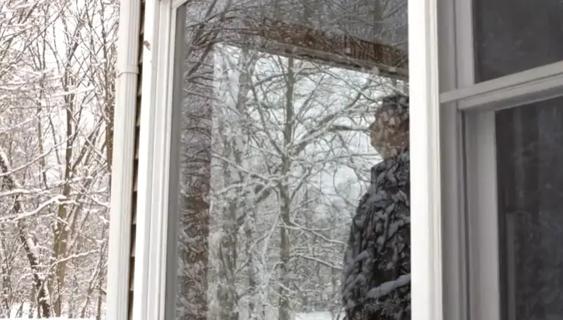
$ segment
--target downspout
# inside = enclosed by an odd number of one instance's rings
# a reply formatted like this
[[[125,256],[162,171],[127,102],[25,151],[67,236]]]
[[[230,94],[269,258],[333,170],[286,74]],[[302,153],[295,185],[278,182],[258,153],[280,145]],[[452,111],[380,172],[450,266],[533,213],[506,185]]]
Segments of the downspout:
[[[138,82],[138,68],[140,20],[140,13],[141,5],[140,0],[121,1],[117,50],[117,70],[114,121],[114,139],[110,210],[109,247],[107,285],[107,320],[127,320],[129,304],[131,239],[132,207],[135,136],[135,118]]]

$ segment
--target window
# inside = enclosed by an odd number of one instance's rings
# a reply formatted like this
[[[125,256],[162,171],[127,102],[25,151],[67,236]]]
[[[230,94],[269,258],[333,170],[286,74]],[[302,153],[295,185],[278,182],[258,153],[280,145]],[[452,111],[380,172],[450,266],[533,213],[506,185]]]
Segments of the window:
[[[561,236],[558,194],[563,186],[557,170],[560,153],[558,142],[561,136],[560,122],[561,98],[556,98],[517,107],[469,114],[467,118],[467,130],[468,176],[468,210],[467,227],[469,235],[469,278],[470,302],[477,317],[509,319],[548,319],[561,317],[561,291],[558,241]]]
[[[410,279],[413,312],[419,320],[453,319],[468,320],[484,319],[559,318],[556,263],[559,253],[554,249],[547,261],[543,252],[560,237],[555,224],[547,223],[558,219],[553,198],[559,182],[554,163],[558,162],[558,112],[563,89],[563,65],[559,38],[561,33],[560,3],[556,1],[526,1],[428,0],[410,1],[409,83],[406,78],[405,10],[393,10],[395,1],[377,9],[377,3],[357,1],[326,2],[246,1],[161,1],[149,8],[147,45],[146,92],[142,129],[148,155],[141,154],[139,187],[141,198],[135,288],[139,294],[133,304],[133,319],[171,319],[185,311],[203,313],[233,310],[244,316],[252,309],[282,317],[325,312],[339,316],[330,269],[336,273],[340,257],[337,248],[352,217],[327,223],[316,214],[349,207],[354,193],[361,194],[369,184],[366,170],[381,153],[371,151],[365,129],[376,119],[367,102],[380,106],[385,96],[410,91],[410,133],[412,224],[412,279],[398,277],[389,284],[394,288]],[[273,250],[262,256],[246,254],[246,232],[262,233],[274,220],[280,218],[270,234],[271,248],[281,249],[289,239],[290,256],[299,254],[298,259],[289,259],[292,272],[287,272],[287,250]],[[269,275],[280,284],[262,291],[258,304],[247,300],[255,292],[247,266],[255,259],[267,257],[261,268],[281,262]],[[323,131],[307,142],[301,154],[284,158],[283,151],[311,132]],[[289,185],[296,191],[287,216],[279,215]],[[531,263],[550,277],[532,280],[523,261]],[[199,221],[181,220],[184,209],[208,213]],[[338,164],[355,170],[339,170],[328,187],[325,175]],[[351,101],[366,108],[350,114],[339,108]],[[324,107],[313,112],[286,107],[289,100],[294,107],[315,104]],[[359,183],[355,189],[342,177],[353,171]],[[339,186],[341,203],[327,202],[326,194],[335,194]],[[324,116],[332,114],[332,127],[318,126]],[[244,268],[226,272],[227,262],[235,261]],[[245,223],[259,209],[261,223]],[[357,100],[347,92],[353,87],[363,95]],[[228,276],[239,284],[236,291],[224,280]],[[527,297],[535,290],[542,290],[534,303]],[[242,145],[253,151],[241,153],[232,147]],[[216,308],[218,298],[225,299],[227,308]],[[233,246],[233,238],[243,250],[221,250]],[[243,210],[245,215],[224,216],[231,211]],[[200,230],[199,239],[185,235]],[[232,308],[233,298],[245,307]],[[187,178],[181,173],[187,170],[197,173]],[[538,241],[522,242],[523,235]],[[195,192],[184,192],[191,182]],[[195,289],[179,295],[183,287]],[[319,290],[318,283],[331,283]],[[189,129],[193,134],[176,134]],[[182,156],[198,161],[181,161]],[[184,250],[189,261],[184,265]]]
[[[228,3],[222,6],[212,1],[186,4],[180,8],[177,22],[173,124],[170,223],[169,263],[167,289],[167,319],[303,319],[313,316],[335,319],[356,314],[410,319],[409,281],[410,271],[408,188],[408,101],[406,97],[405,31],[400,24],[403,3],[395,1],[343,3],[287,1]],[[393,203],[388,212],[368,196],[356,211],[358,200],[366,193]],[[373,295],[369,307],[362,306],[369,295]],[[392,137],[385,129],[394,129]]]
[[[410,319],[410,234],[408,129],[408,90],[406,2],[401,0],[363,1],[256,1],[178,1],[158,19],[162,31],[155,57],[160,61],[153,90],[164,97],[155,97],[152,114],[144,119],[154,127],[145,137],[153,142],[152,163],[146,164],[152,180],[140,183],[142,188],[157,192],[149,195],[145,217],[151,214],[147,234],[141,233],[147,247],[146,256],[135,258],[148,266],[135,290],[140,292],[140,300],[133,302],[134,319],[311,319],[341,319],[347,314]]]
[[[544,1],[529,3],[524,1],[496,2],[458,0],[440,6],[440,31],[442,146],[442,191],[444,238],[444,319],[558,319],[563,315],[560,307],[563,288],[559,280],[562,276],[557,243],[563,234],[560,228],[560,207],[556,200],[563,185],[558,173],[560,125],[563,67],[563,52],[556,40],[561,33],[559,1]],[[457,30],[454,35],[447,26],[456,25]]]
[[[555,0],[547,0],[537,1],[532,4],[528,1],[522,0],[510,0],[498,1],[474,0],[475,49],[476,57],[475,64],[477,82],[487,80],[547,64],[563,60],[563,45],[560,40],[563,36],[563,2]]]
[[[561,265],[561,242],[563,226],[560,201],[563,183],[561,172],[558,168],[562,158],[561,138],[563,137],[562,127],[563,99],[557,98],[511,109],[499,111],[496,115],[497,173],[500,189],[498,201],[501,265],[504,271],[501,280],[503,296],[503,309],[508,319],[553,319],[563,317],[563,289]]]

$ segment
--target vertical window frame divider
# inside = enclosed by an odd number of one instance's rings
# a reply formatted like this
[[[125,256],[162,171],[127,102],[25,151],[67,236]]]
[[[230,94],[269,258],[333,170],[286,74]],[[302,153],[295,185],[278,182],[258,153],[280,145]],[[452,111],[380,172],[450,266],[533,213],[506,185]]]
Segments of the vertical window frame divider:
[[[500,227],[497,209],[498,201],[496,149],[495,116],[494,111],[481,112],[472,112],[464,116],[465,121],[466,169],[467,173],[466,178],[466,221],[468,265],[468,279],[469,300],[468,309],[470,313],[469,320],[486,319],[496,320],[505,319],[502,315],[503,310],[501,274]]]
[[[170,168],[172,112],[172,84],[174,52],[174,40],[176,10],[179,6],[178,1],[166,0],[146,0],[145,33],[143,45],[143,76],[142,87],[143,97],[141,109],[138,181],[137,224],[134,273],[133,300],[130,319],[141,320],[165,320],[166,281],[167,259],[168,194],[170,177]]]
[[[442,234],[443,228],[441,198],[440,121],[439,89],[438,26],[438,0],[409,0],[408,5],[410,104],[410,118],[418,121],[411,121],[410,135],[411,157],[411,261],[412,283],[411,287],[412,313],[419,320],[444,320],[443,307],[443,249]]]
[[[474,0],[452,0],[454,3],[454,25],[452,26],[455,30],[455,40],[456,74],[456,88],[463,88],[473,86],[475,83],[475,61],[476,57],[474,53],[474,26],[473,24]]]
[[[443,214],[442,212],[443,252],[443,309],[444,319],[461,320],[470,320],[468,266],[466,222],[465,189],[465,165],[463,123],[463,116],[458,107],[457,101],[444,101],[440,96],[440,126],[439,133],[442,150],[440,155],[441,161],[441,173],[442,184],[441,189]],[[439,2],[439,12],[438,19],[440,60],[439,64],[440,78],[440,92],[456,91],[458,88],[472,85],[474,81],[472,7],[472,0],[449,0]]]

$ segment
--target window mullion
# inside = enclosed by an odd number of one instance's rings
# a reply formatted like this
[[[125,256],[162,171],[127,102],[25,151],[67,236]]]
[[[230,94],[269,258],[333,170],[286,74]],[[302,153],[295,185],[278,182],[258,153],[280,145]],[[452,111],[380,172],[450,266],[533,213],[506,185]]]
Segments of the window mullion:
[[[455,27],[456,39],[455,38],[456,54],[456,62],[457,66],[456,70],[457,82],[457,87],[462,88],[469,87],[475,83],[475,74],[474,70],[475,60],[473,38],[473,0],[454,0]]]
[[[512,86],[496,90],[477,96],[466,99],[460,101],[459,106],[460,110],[489,109],[501,109],[548,99],[563,95],[563,74],[558,74],[546,78],[542,78],[519,85]]]
[[[446,92],[441,94],[441,103],[448,103],[456,101],[460,101],[460,109],[466,110],[477,108],[484,106],[493,106],[502,104],[502,101],[512,101],[518,104],[533,101],[540,97],[544,98],[549,97],[549,92],[553,92],[556,96],[556,91],[559,91],[563,85],[563,62],[559,62],[554,64],[548,65],[500,78],[480,83],[470,87]]]

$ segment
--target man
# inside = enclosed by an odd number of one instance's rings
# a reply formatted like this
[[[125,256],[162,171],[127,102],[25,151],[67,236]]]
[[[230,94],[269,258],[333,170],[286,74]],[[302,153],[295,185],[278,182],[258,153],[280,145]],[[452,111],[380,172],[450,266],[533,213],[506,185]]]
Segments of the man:
[[[409,134],[408,97],[397,95],[385,98],[375,114],[375,121],[370,127],[371,143],[384,160],[371,168],[371,183],[367,192],[362,198],[353,219],[347,249],[344,260],[343,301],[347,320],[395,320],[410,319],[410,246],[409,159],[408,144]]]

